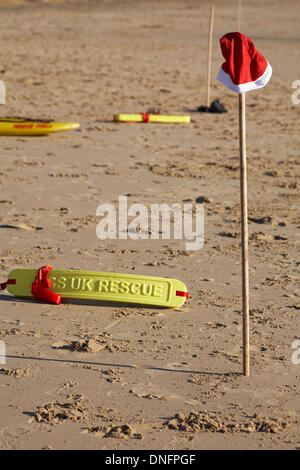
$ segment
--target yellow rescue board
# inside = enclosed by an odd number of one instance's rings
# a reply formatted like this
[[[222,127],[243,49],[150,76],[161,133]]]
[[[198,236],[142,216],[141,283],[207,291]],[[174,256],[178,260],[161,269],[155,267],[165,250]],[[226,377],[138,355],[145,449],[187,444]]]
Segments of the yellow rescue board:
[[[17,135],[21,136],[32,135],[45,135],[50,133],[61,132],[75,129],[81,126],[80,124],[75,122],[62,123],[49,120],[37,120],[22,118],[0,118],[0,135]]]
[[[51,284],[50,290],[64,298],[76,299],[99,300],[110,302],[118,302],[158,306],[170,308],[174,308],[182,306],[188,297],[187,288],[183,282],[175,279],[150,276],[137,275],[102,272],[96,272],[73,270],[60,270],[52,269],[48,276]],[[15,280],[14,284],[7,283],[6,289],[12,294],[21,297],[32,297],[31,289],[37,275],[37,269],[15,269],[8,276],[8,280]]]
[[[151,114],[143,113],[141,114],[118,114],[114,116],[114,120],[118,122],[141,122],[162,123],[190,123],[191,119],[190,116],[177,116],[167,115]]]

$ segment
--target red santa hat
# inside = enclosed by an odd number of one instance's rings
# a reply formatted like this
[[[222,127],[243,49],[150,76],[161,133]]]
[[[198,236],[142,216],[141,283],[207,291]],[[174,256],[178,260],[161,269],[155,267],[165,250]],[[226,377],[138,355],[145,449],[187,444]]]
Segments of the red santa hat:
[[[238,32],[234,32],[225,34],[220,40],[221,51],[226,61],[222,65],[218,74],[217,79],[231,90],[240,93],[246,92],[263,87],[267,84],[271,77],[272,73],[272,67],[267,61],[256,49],[252,41],[246,36]]]

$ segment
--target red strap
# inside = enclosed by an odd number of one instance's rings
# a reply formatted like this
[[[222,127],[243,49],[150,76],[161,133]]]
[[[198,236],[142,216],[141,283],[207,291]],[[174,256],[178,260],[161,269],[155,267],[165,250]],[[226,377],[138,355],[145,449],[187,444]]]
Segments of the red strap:
[[[147,122],[150,122],[150,115],[148,113],[144,113],[142,114],[143,122],[149,123]]]
[[[188,292],[182,291],[176,291],[176,296],[179,296],[186,297],[187,300],[188,298]]]
[[[16,279],[8,279],[6,282],[2,283],[0,283],[0,286],[1,290],[5,290],[7,285],[10,284],[16,284]]]
[[[31,293],[37,299],[56,304],[60,304],[61,300],[61,296],[49,290],[51,286],[50,280],[48,278],[48,273],[53,268],[49,265],[39,268],[37,275],[33,284],[32,285]]]

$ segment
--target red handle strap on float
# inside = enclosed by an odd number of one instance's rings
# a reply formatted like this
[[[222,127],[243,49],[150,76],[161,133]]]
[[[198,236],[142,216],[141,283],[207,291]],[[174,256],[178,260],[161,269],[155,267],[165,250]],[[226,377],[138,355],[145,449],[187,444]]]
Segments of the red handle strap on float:
[[[150,122],[150,115],[148,113],[144,112],[145,113],[142,113],[143,122],[148,123]]]
[[[49,265],[39,268],[37,275],[33,284],[32,285],[31,294],[36,298],[43,301],[53,303],[58,305],[62,301],[61,296],[49,290],[51,286],[50,280],[48,278],[48,273],[53,268]]]
[[[188,292],[182,291],[176,291],[176,296],[179,296],[187,298],[185,299],[188,300],[189,294],[188,296]]]
[[[0,288],[1,290],[5,290],[7,285],[10,284],[16,284],[16,279],[8,279],[6,282],[2,283],[0,283]]]

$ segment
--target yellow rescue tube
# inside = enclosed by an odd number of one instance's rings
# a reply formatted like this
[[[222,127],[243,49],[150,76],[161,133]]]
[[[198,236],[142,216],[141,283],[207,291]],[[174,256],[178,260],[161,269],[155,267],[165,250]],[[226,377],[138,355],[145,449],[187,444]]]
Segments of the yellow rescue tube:
[[[182,281],[175,279],[133,274],[127,274],[104,272],[97,272],[73,270],[60,270],[54,269],[49,272],[50,290],[64,298],[94,300],[98,300],[110,302],[118,302],[134,304],[140,304],[172,308],[181,307],[188,298],[188,293],[185,285]],[[2,289],[6,288],[12,295],[23,297],[32,297],[32,285],[37,275],[37,269],[18,268],[13,270],[9,275],[6,283],[1,284]]]
[[[141,122],[162,123],[188,123],[192,122],[190,116],[163,115],[157,114],[139,113],[141,114],[118,114],[113,117],[116,122]]]
[[[50,133],[61,132],[75,129],[80,127],[80,124],[75,122],[69,122],[65,123],[57,122],[50,120],[38,120],[23,118],[0,118],[0,135],[13,135],[17,136],[36,135],[45,135]]]

